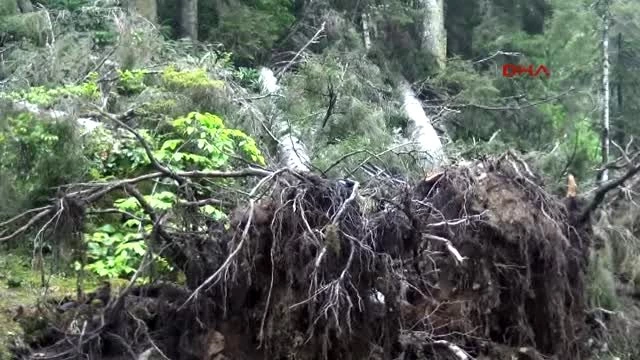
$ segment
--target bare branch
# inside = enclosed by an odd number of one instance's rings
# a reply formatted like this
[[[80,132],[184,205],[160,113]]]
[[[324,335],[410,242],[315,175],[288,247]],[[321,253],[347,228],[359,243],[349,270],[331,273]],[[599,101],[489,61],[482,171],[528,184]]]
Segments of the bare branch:
[[[303,52],[312,44],[316,42],[320,35],[325,29],[326,22],[323,22],[320,28],[313,36],[296,54],[278,73],[275,77],[279,79],[292,65]]]
[[[603,184],[596,189],[595,194],[591,202],[587,205],[578,218],[578,221],[581,223],[586,221],[589,219],[590,215],[604,200],[607,193],[621,185],[626,181],[637,174],[640,170],[640,164],[635,166],[630,167],[628,171],[621,177],[617,179],[608,181]]]
[[[518,110],[522,110],[528,108],[537,106],[541,104],[557,100],[561,98],[574,91],[575,90],[572,86],[570,89],[555,96],[543,99],[527,104],[520,106],[494,106],[484,105],[472,103],[456,105],[450,105],[451,108],[457,108],[472,107],[484,110],[499,111]]]
[[[510,52],[498,50],[493,54],[485,58],[475,61],[473,62],[476,63],[481,63],[492,59],[500,55],[511,56],[518,57],[524,55],[518,52]]]
[[[97,106],[93,105],[93,106],[100,114],[118,125],[133,134],[143,147],[147,156],[154,167],[167,176],[175,180],[182,185],[185,181],[184,179],[178,176],[172,171],[168,168],[160,163],[155,157],[152,152],[150,147],[146,140],[135,130],[120,120],[116,118],[105,112]]]
[[[17,215],[10,219],[3,222],[0,222],[0,227],[3,227],[8,225],[14,222],[31,213],[40,211],[45,210],[50,208],[50,204],[49,206],[45,206],[28,210],[18,215]]]
[[[12,233],[6,236],[0,238],[0,243],[11,239],[19,235],[27,230],[36,223],[43,218],[49,214],[54,207],[50,206],[42,211],[32,218],[24,225]]]

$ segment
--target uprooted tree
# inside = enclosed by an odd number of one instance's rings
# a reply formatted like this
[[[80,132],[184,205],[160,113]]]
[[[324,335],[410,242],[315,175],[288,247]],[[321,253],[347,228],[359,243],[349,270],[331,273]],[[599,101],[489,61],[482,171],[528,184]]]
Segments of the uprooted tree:
[[[363,184],[349,180],[332,180],[286,168],[274,170],[252,166],[238,171],[177,171],[156,157],[144,138],[121,119],[102,112],[102,116],[133,135],[139,141],[154,170],[131,178],[64,186],[50,205],[32,210],[1,223],[0,242],[12,239],[32,228],[52,239],[76,238],[88,213],[99,210],[100,199],[113,192],[123,192],[135,198],[143,213],[139,220],[152,230],[144,235],[149,250],[124,291],[101,297],[105,306],[79,299],[70,306],[52,312],[43,307],[36,314],[49,319],[24,355],[37,352],[40,359],[73,358],[128,354],[135,358],[161,357],[175,359],[253,359],[268,358],[327,359],[402,358],[479,359],[538,359],[553,355],[568,359],[583,359],[589,351],[586,342],[589,333],[584,292],[588,252],[593,239],[589,217],[609,192],[640,171],[636,156],[623,155],[616,163],[625,163],[629,170],[621,178],[604,183],[590,202],[575,198],[573,190],[562,201],[546,192],[541,178],[513,152],[461,166],[450,165],[414,184]],[[197,198],[198,190],[211,179],[244,179],[249,190],[247,203],[232,212],[230,228],[199,213],[198,207],[219,201],[213,198]],[[136,286],[136,280],[149,269],[154,255],[160,255],[186,274],[186,287],[164,282]],[[176,192],[175,207],[163,210],[153,206],[140,190],[159,179]],[[385,196],[367,195],[373,186],[385,186]]]

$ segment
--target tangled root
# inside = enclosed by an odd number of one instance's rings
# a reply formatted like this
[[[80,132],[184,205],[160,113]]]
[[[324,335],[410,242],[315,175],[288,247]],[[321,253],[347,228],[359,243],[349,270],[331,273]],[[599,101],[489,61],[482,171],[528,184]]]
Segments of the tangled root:
[[[358,184],[323,179],[310,175],[301,181],[281,180],[269,198],[234,213],[230,232],[220,228],[203,237],[192,234],[176,234],[169,260],[186,271],[187,288],[163,285],[164,292],[139,289],[127,295],[127,309],[108,331],[128,341],[114,352],[160,351],[170,358],[211,358],[215,355],[233,359],[363,359],[367,358],[466,359],[487,356],[498,359],[527,358],[556,355],[568,360],[584,358],[585,315],[584,280],[591,230],[574,223],[571,209],[544,191],[541,182],[522,161],[506,156],[465,167],[450,167],[411,188],[391,189],[398,195],[391,199],[377,199],[376,211],[367,213],[361,205]],[[90,342],[106,353],[106,331]]]

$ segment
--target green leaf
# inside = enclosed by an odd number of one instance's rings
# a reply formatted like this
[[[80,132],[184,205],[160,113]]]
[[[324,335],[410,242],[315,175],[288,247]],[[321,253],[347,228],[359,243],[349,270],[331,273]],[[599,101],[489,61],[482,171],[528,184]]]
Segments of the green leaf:
[[[136,219],[128,219],[123,225],[123,226],[133,228],[139,227],[141,224],[140,220]]]
[[[111,238],[109,235],[109,234],[102,232],[95,232],[91,235],[90,240],[91,241],[92,241],[100,243],[105,243],[111,240]]]
[[[131,250],[137,254],[141,256],[143,256],[146,252],[146,247],[143,241],[134,241],[136,242],[131,242],[125,243],[121,245],[117,248],[116,253],[119,253],[125,250]]]
[[[97,229],[97,231],[103,232],[108,234],[112,234],[117,231],[116,230],[114,226],[110,224],[106,224]]]
[[[206,205],[201,208],[201,209],[204,213],[210,216],[216,221],[226,218],[226,214],[217,208],[211,205]]]
[[[130,198],[122,199],[118,199],[114,202],[114,206],[121,210],[125,211],[129,210],[130,211],[134,211],[140,208],[140,206],[137,200],[138,199],[136,199],[132,197],[128,197]]]
[[[167,150],[167,149],[172,151],[176,149],[177,146],[183,143],[183,140],[179,139],[169,139],[171,140],[166,140],[163,144],[161,148],[161,150]]]

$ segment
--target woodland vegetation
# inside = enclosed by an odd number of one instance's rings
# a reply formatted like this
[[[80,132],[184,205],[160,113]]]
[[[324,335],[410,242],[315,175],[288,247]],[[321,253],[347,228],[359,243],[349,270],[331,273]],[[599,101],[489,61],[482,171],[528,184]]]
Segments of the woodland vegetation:
[[[640,89],[640,3],[631,0],[0,0],[0,360],[9,359],[529,359],[640,359],[640,204],[640,126],[636,94]],[[533,69],[513,76],[503,67]],[[542,64],[549,74],[535,72]]]

